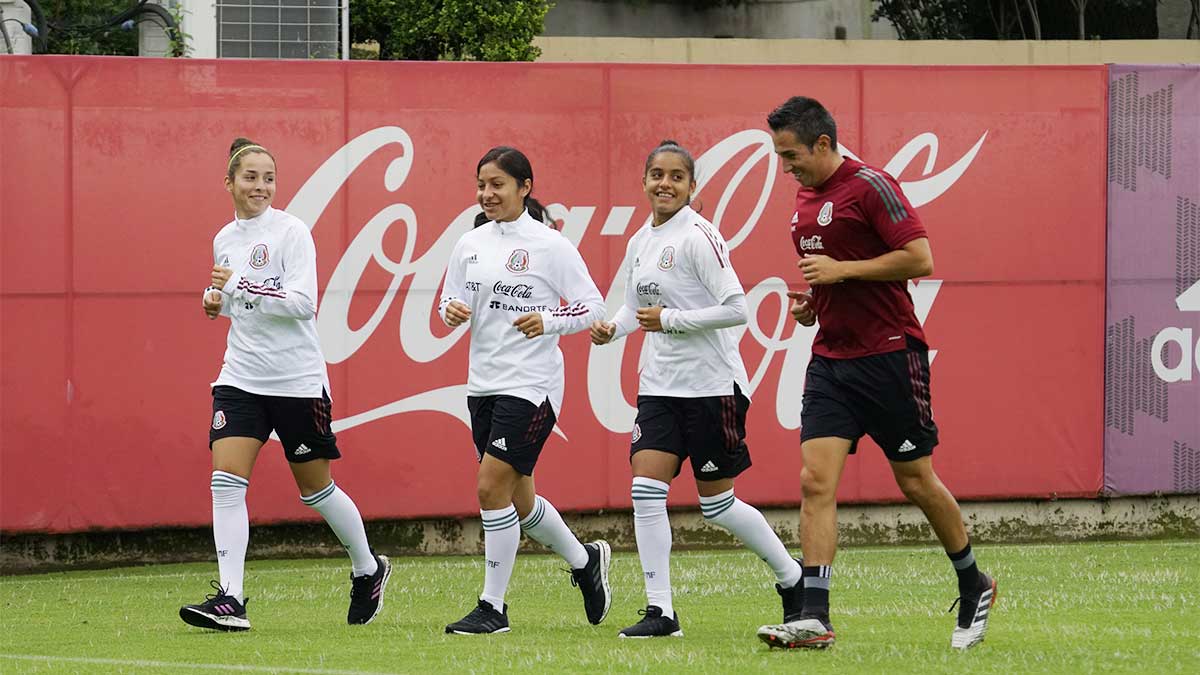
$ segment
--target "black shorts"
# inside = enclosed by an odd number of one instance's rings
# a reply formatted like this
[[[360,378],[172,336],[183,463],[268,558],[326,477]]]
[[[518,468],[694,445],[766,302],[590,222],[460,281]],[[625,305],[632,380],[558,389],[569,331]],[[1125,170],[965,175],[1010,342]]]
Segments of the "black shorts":
[[[932,418],[928,350],[922,342],[908,336],[906,350],[851,359],[834,359],[813,355],[806,372],[801,419],[801,441],[829,436],[852,440],[851,453],[856,452],[858,440],[866,433],[880,446],[890,461],[909,461],[930,455],[938,442],[938,430]]]
[[[708,481],[735,477],[752,465],[746,441],[745,421],[750,402],[735,383],[733,395],[690,398],[658,396],[637,396],[638,410],[631,441],[631,456],[641,450],[659,450],[677,455],[681,459],[690,458],[694,476],[697,480]]]
[[[269,396],[250,393],[235,387],[222,385],[213,388],[213,414],[209,434],[210,449],[216,440],[229,437],[251,437],[267,442],[273,429],[279,435],[288,462],[299,463],[321,458],[336,459],[341,456],[336,444],[336,438],[331,429],[331,400],[324,390],[321,398],[305,398]]]
[[[527,476],[532,475],[539,455],[556,422],[556,416],[548,399],[539,407],[523,398],[506,395],[477,397],[469,396],[467,401],[471,417],[472,434],[478,461],[482,461],[485,452],[509,464],[520,473]]]

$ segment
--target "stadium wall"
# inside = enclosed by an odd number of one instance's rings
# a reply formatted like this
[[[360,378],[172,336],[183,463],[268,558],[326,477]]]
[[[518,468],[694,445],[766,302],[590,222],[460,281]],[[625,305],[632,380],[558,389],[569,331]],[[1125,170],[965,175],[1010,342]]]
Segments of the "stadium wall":
[[[1103,489],[1106,71],[1103,67],[848,67],[573,64],[344,63],[16,57],[0,60],[0,358],[0,530],[11,533],[200,526],[209,522],[207,427],[212,416],[207,386],[220,366],[225,327],[205,320],[197,305],[211,265],[211,237],[231,216],[221,182],[229,140],[243,134],[272,148],[280,164],[277,204],[312,225],[318,251],[321,340],[330,364],[335,423],[346,458],[335,471],[368,520],[475,515],[474,466],[464,399],[467,339],[432,316],[447,255],[474,216],[473,163],[492,144],[515,144],[530,154],[537,172],[536,196],[550,203],[565,235],[577,243],[612,309],[621,296],[624,242],[649,214],[639,183],[644,155],[663,137],[674,137],[696,151],[701,179],[697,203],[729,240],[753,315],[741,343],[754,391],[748,433],[756,466],[739,479],[739,495],[761,505],[790,505],[799,497],[799,395],[813,333],[787,319],[783,293],[798,284],[787,226],[795,184],[779,172],[762,116],[785,97],[802,91],[826,102],[839,120],[843,149],[896,175],[930,230],[937,262],[935,275],[910,287],[934,346],[933,389],[942,437],[938,472],[966,500],[1095,496]],[[628,451],[640,340],[596,349],[578,334],[563,339],[568,389],[563,415],[538,468],[539,489],[564,510],[628,509]],[[253,476],[249,507],[256,523],[311,521],[272,442]],[[881,453],[867,442],[845,472],[839,497],[849,503],[890,503],[902,500]],[[672,503],[695,504],[694,488],[683,480]]]

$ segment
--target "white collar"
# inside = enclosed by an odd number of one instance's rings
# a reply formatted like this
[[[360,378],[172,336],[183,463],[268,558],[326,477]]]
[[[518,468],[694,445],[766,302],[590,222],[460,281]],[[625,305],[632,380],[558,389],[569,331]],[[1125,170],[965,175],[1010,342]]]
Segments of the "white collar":
[[[669,219],[660,225],[655,226],[652,219],[650,225],[651,232],[663,232],[674,227],[675,225],[688,222],[696,213],[690,206],[686,204]]]
[[[251,228],[261,226],[269,220],[268,216],[274,211],[273,207],[269,206],[264,211],[257,216],[249,219],[239,219],[235,210],[234,219],[238,226]]]
[[[501,234],[509,234],[517,232],[524,228],[534,226],[547,227],[545,224],[533,218],[526,209],[522,211],[521,215],[515,220],[511,221],[492,221],[496,226],[498,230]]]

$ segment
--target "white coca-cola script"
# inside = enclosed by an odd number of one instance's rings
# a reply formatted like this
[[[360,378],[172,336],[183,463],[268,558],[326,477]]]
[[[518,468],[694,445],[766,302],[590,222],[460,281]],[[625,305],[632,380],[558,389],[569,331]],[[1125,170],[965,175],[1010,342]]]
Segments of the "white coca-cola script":
[[[400,202],[387,205],[363,225],[343,252],[320,299],[317,326],[326,361],[334,364],[349,360],[374,335],[399,294],[402,301],[398,330],[399,352],[414,363],[427,363],[442,357],[464,336],[466,324],[441,337],[430,332],[430,317],[438,302],[435,292],[399,293],[407,278],[410,288],[439,289],[451,250],[460,236],[472,227],[477,205],[467,204],[423,255],[413,259],[419,218],[411,206]],[[722,230],[732,251],[745,241],[758,225],[776,181],[777,168],[771,135],[763,130],[752,129],[735,132],[697,157],[697,196],[712,204],[708,193],[720,190],[710,220]],[[740,340],[753,339],[765,352],[757,364],[748,364],[751,396],[781,354],[778,392],[800,392],[816,328],[796,325],[789,338],[783,337],[790,322],[786,281],[768,276],[747,289],[749,324],[740,328]],[[378,152],[395,152],[382,177],[386,190],[397,193],[413,169],[415,150],[411,136],[401,127],[386,126],[362,134],[331,155],[306,181],[285,209],[308,224],[318,223],[331,200],[366,159]],[[630,403],[635,392],[623,392],[619,375],[627,348],[624,343],[590,348],[587,367],[587,394],[593,415],[608,431],[627,433],[632,428],[636,410]],[[900,184],[915,208],[931,202],[947,192],[968,169],[988,137],[985,130],[971,149],[946,169],[934,174],[939,140],[933,132],[920,133],[900,149],[883,169],[897,177],[923,152],[927,151],[921,179]],[[468,424],[465,383],[429,389],[334,421],[333,428],[337,432],[397,414],[416,411],[439,411]],[[563,234],[577,247],[596,220],[596,210],[608,209],[598,236],[625,236],[636,207],[631,205],[549,205],[551,216],[561,221]],[[360,280],[371,264],[392,276],[388,287],[368,320],[357,329],[349,325],[350,304]],[[919,322],[924,323],[942,286],[939,280],[908,282]],[[801,422],[797,396],[777,396],[776,417],[781,428],[796,429]],[[758,193],[749,215],[739,223],[723,217],[733,199],[742,189]],[[383,249],[384,235],[399,222],[403,227],[405,244],[399,259],[388,258]],[[624,299],[625,270],[623,266],[616,272],[605,298],[609,317]],[[728,183],[717,187],[707,180],[743,154]],[[761,185],[742,186],[751,171],[764,162],[766,167]],[[760,305],[779,308],[765,327],[758,319]],[[496,291],[522,298],[522,289],[514,287]],[[858,158],[842,145],[843,155]]]

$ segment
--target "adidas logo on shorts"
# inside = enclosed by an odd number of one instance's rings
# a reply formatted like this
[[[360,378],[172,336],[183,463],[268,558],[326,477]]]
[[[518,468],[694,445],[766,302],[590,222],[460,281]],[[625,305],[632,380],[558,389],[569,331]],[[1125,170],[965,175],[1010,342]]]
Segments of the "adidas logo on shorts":
[[[718,467],[711,461],[707,461],[701,468],[700,471],[704,473],[713,472],[718,471]]]
[[[503,451],[507,451],[506,442],[506,438],[502,437],[493,441],[491,445]]]
[[[312,450],[302,443],[293,453],[295,455],[302,455],[310,453]]]
[[[910,440],[905,440],[901,445],[898,450],[899,453],[904,453],[909,452],[916,449],[916,446],[909,441]]]

